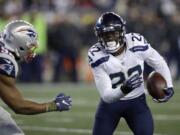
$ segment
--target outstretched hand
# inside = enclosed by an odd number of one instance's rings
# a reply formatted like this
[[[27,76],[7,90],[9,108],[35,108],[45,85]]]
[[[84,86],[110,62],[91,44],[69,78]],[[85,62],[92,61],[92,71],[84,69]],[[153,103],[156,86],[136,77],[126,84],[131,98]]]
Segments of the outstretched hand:
[[[69,110],[72,105],[71,104],[72,101],[70,96],[67,96],[63,93],[61,93],[57,95],[57,98],[56,96],[54,103],[55,101],[56,106],[58,111],[62,111]]]

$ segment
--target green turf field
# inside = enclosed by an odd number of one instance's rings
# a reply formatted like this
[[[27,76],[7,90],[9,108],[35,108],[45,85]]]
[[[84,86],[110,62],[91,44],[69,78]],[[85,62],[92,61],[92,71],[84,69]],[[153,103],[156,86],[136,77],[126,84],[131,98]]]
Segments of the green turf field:
[[[72,97],[73,105],[71,111],[67,112],[54,112],[43,114],[38,115],[30,116],[17,115],[8,109],[11,114],[18,124],[23,130],[27,135],[90,135],[93,123],[95,110],[99,100],[97,91],[94,86],[95,85],[75,84],[23,84],[17,86],[21,89],[24,96],[29,99],[40,102],[51,101],[56,94],[60,92],[64,92]],[[153,102],[148,95],[148,103],[152,111],[155,122],[155,135],[180,135],[180,93],[179,88],[180,90],[180,86],[176,85],[176,90],[175,95],[171,101],[165,104],[158,104]],[[128,128],[123,119],[121,121],[114,135],[132,135],[131,131]],[[7,107],[3,105],[6,109]]]

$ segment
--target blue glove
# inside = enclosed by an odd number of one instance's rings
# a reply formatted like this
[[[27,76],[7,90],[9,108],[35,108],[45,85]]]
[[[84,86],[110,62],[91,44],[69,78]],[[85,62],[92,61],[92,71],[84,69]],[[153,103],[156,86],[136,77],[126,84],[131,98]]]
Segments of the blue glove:
[[[174,91],[172,87],[168,88],[165,88],[164,91],[166,95],[164,98],[160,99],[154,99],[153,97],[153,101],[160,103],[166,102],[174,95]]]
[[[72,101],[70,96],[65,96],[65,94],[63,93],[61,93],[56,97],[55,102],[54,100],[57,110],[58,111],[62,111],[69,110],[72,105],[71,104]]]
[[[142,82],[142,77],[141,77],[137,74],[135,75],[134,75],[124,82],[123,83],[121,87],[121,91],[125,94],[127,94],[141,85],[143,81]]]

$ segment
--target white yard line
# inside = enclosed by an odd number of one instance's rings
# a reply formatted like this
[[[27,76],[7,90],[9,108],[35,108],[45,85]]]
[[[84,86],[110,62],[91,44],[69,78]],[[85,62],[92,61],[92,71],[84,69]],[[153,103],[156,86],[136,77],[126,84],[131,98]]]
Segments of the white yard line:
[[[155,118],[153,119],[158,120],[171,121],[180,121],[180,115],[167,115],[161,114],[157,114],[152,116]]]
[[[45,118],[44,120],[51,123],[74,123],[76,121],[72,118],[63,118],[59,119],[55,118],[52,118],[48,119],[50,118]]]
[[[63,116],[64,117],[60,119],[62,120],[60,120],[56,118],[44,118],[45,123],[46,122],[53,123],[74,123],[78,117],[80,119],[83,118],[81,119],[88,118],[86,119],[93,118],[94,118],[94,115],[91,113],[86,113],[88,114],[82,113],[78,112],[80,113],[74,113],[70,115],[67,115],[67,114]],[[157,114],[153,115],[154,120],[159,121],[180,121],[180,115],[168,115],[160,114]],[[21,119],[17,119],[19,118],[16,119],[17,123],[22,125],[25,122]]]
[[[153,114],[153,116],[154,120],[158,120],[171,121],[180,121],[180,115],[176,115],[162,114]],[[78,118],[76,117],[81,118],[94,118],[95,113],[87,113],[75,112],[72,114],[68,113],[70,114],[64,114],[64,118],[65,117],[67,116],[69,119]]]
[[[92,133],[93,132],[89,129],[77,129],[67,128],[63,128],[47,127],[31,126],[22,126],[21,128],[24,130],[39,131],[47,132],[51,132],[66,133],[81,134],[88,134],[88,135]],[[115,135],[121,134],[122,135],[132,135],[132,133],[130,132],[123,131],[121,132],[117,131],[116,133],[115,131]],[[153,135],[164,135],[166,134],[162,134],[156,133]],[[48,135],[47,133],[46,135]]]

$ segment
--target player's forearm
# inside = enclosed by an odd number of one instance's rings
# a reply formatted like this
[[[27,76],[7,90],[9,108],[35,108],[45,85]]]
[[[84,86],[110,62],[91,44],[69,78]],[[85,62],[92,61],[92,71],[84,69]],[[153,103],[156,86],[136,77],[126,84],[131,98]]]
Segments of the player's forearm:
[[[111,81],[108,75],[104,71],[100,69],[99,70],[95,69],[97,70],[93,70],[93,73],[96,86],[98,91],[99,91],[100,95],[104,102],[105,101],[107,103],[111,103],[115,101],[120,99],[120,98],[124,97],[124,95],[120,89],[120,87],[118,87],[114,89],[112,87]]]
[[[119,86],[118,89],[113,89],[105,91],[107,92],[101,93],[101,95],[102,99],[107,103],[111,103],[118,100],[123,97],[124,97],[125,93],[124,95],[123,93],[120,89]]]
[[[111,103],[115,101],[120,99],[120,98],[124,97],[125,94],[121,91],[120,87],[118,87],[114,89],[112,88],[111,84],[106,81],[105,81],[102,79],[99,80],[99,82],[96,78],[96,82],[95,80],[97,89],[99,91],[100,95],[104,102],[105,101],[107,103]]]
[[[146,63],[155,69],[155,71],[156,71],[160,73],[166,80],[168,88],[169,87],[173,87],[172,80],[171,76],[170,71],[166,62],[162,56],[155,50],[152,48],[150,49],[150,53],[146,55],[145,63],[146,62],[148,62]]]
[[[30,101],[21,101],[21,103],[17,103],[13,106],[10,107],[14,110],[15,113],[19,114],[30,115],[44,113],[50,111],[54,111],[56,110],[56,106],[55,106],[54,102],[44,103],[37,103]]]
[[[166,80],[167,84],[167,87],[173,87],[172,80],[169,68],[168,67],[166,62],[164,61],[166,60],[163,60],[159,62],[159,64],[154,65],[155,70],[161,74]]]

